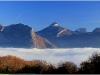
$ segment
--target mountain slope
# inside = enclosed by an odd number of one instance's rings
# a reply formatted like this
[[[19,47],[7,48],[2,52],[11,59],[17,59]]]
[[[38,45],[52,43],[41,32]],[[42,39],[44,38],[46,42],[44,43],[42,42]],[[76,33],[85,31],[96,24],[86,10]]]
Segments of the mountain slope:
[[[3,47],[14,47],[29,48],[56,48],[56,46],[55,46],[47,40],[43,38],[36,34],[32,28],[26,25],[19,23],[21,24],[15,24],[8,26],[7,26],[0,32],[0,36],[3,38],[0,38],[2,42],[0,42],[0,46]]]

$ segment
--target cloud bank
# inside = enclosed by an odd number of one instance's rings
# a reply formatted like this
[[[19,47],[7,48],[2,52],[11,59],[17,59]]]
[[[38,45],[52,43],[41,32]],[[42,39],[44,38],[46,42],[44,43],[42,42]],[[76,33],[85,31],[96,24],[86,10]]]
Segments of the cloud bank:
[[[19,57],[26,60],[34,60],[35,59],[40,60],[44,60],[48,62],[51,62],[53,64],[57,64],[61,61],[71,61],[75,63],[75,64],[79,66],[79,64],[83,61],[87,60],[90,55],[94,52],[100,52],[100,48],[73,48],[59,49],[37,49],[35,48],[31,49],[17,48],[0,48],[0,56],[12,55],[15,56]]]

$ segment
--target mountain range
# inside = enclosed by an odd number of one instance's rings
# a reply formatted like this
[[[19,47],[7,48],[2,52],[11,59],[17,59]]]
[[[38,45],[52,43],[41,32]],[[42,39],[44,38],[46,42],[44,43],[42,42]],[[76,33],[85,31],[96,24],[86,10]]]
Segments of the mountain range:
[[[100,47],[100,28],[95,28],[92,32],[88,32],[86,28],[78,28],[77,30],[73,31],[66,28],[61,27],[57,22],[52,23],[50,26],[49,26],[45,28],[40,31],[36,32],[37,34],[47,39],[52,43],[58,47],[59,48],[77,48],[82,47],[80,48],[87,47],[96,47],[96,48]]]
[[[71,30],[66,28],[61,27],[57,22],[55,22],[51,24],[47,27],[39,31],[35,32],[32,27],[30,27],[27,25],[21,24],[23,23],[8,25],[10,26],[4,26],[0,24],[0,47],[7,47],[24,48],[76,48],[81,47],[79,48],[88,47],[93,47],[100,48],[100,28],[96,28],[91,32],[87,32],[89,31],[85,28],[79,28],[74,31]]]

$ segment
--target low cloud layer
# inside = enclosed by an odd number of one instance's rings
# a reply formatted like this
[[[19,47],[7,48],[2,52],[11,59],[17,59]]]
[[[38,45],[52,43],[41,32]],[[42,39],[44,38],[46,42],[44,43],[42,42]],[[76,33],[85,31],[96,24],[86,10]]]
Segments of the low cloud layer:
[[[44,60],[48,62],[51,62],[53,64],[58,64],[61,60],[64,61],[71,61],[75,63],[75,64],[79,66],[79,64],[83,61],[87,60],[90,55],[94,52],[100,52],[100,48],[73,48],[59,49],[37,49],[35,48],[31,49],[17,48],[0,48],[0,56],[12,55],[15,56],[19,57],[26,60],[34,60],[35,59]]]

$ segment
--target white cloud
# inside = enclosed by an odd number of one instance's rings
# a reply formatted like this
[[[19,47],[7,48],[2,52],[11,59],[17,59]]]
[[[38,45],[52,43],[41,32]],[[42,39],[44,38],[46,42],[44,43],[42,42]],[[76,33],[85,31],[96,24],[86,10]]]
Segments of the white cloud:
[[[46,60],[48,62],[50,62],[54,64],[58,64],[61,60],[64,61],[71,61],[78,65],[83,61],[87,60],[88,58],[92,53],[97,51],[100,52],[100,48],[73,48],[59,49],[37,49],[35,48],[31,49],[17,48],[0,48],[0,56],[12,55],[15,56],[19,57],[26,60],[35,60],[33,59]]]

